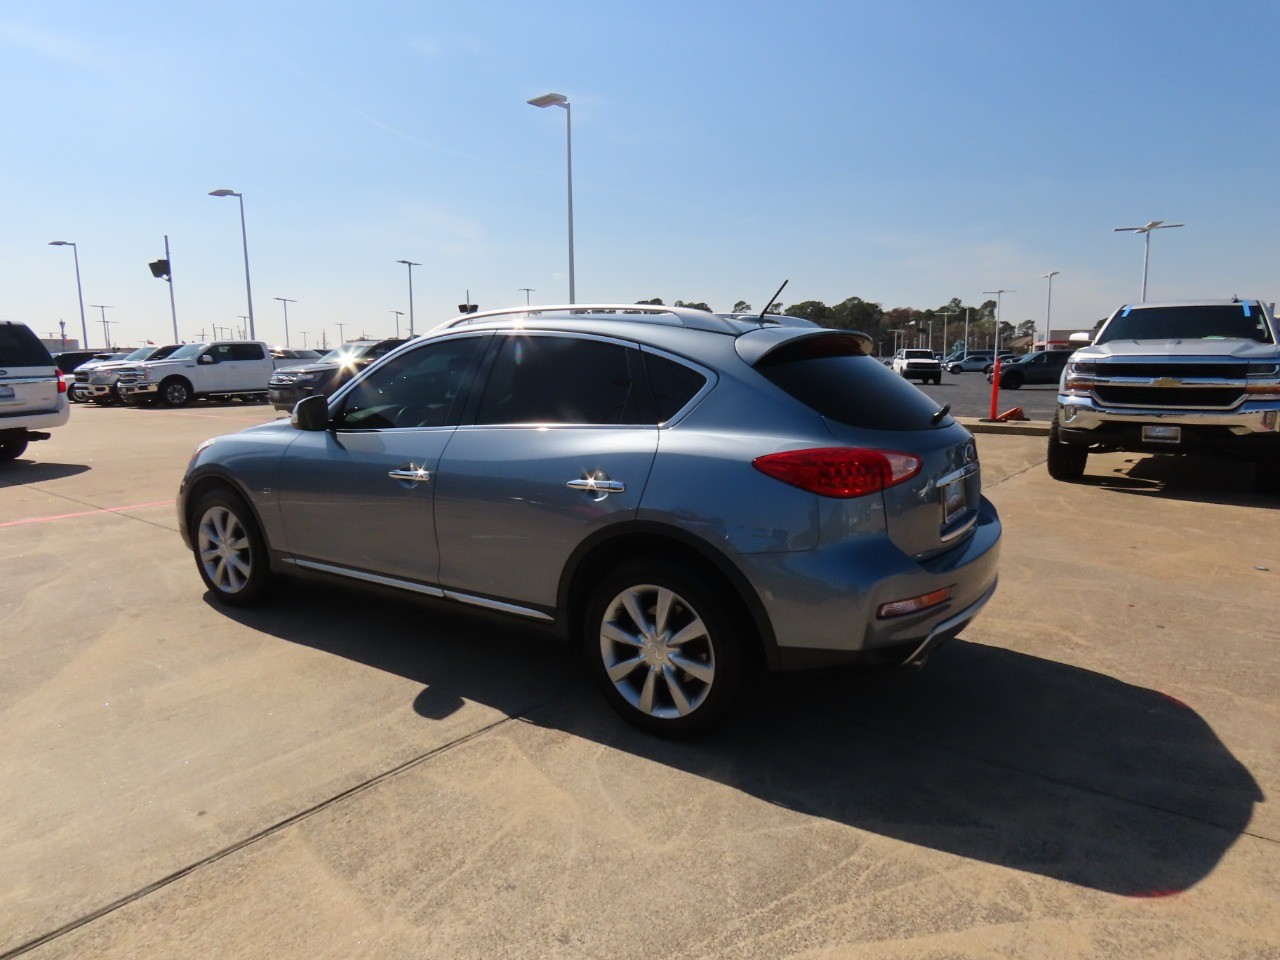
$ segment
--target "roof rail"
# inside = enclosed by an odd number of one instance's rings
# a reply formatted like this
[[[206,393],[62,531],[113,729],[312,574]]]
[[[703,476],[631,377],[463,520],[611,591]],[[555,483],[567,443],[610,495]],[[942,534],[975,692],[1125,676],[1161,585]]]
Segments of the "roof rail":
[[[742,333],[741,322],[753,322],[759,325],[773,325],[779,321],[767,318],[761,323],[758,317],[731,318],[694,308],[643,304],[570,304],[514,307],[463,315],[447,321],[434,329],[454,328],[494,319],[520,317],[558,319],[571,319],[576,316],[595,320],[612,319],[628,322],[649,322],[719,333],[736,334]]]

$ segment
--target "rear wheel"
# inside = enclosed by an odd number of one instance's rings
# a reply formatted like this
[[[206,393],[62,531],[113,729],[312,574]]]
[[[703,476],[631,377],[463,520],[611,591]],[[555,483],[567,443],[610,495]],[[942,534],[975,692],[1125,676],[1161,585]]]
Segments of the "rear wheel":
[[[266,544],[252,512],[241,498],[228,490],[216,489],[202,495],[192,513],[191,529],[197,568],[207,587],[220,602],[237,606],[249,605],[262,599],[274,584],[274,576],[270,570]]]
[[[707,576],[682,564],[633,563],[604,578],[591,595],[584,621],[583,645],[593,674],[610,705],[627,721],[651,733],[674,738],[704,732],[724,718],[737,700],[743,685],[744,658],[742,621],[727,598],[707,583]]]
[[[13,460],[22,455],[27,448],[29,442],[25,436],[5,438],[0,440],[0,461],[8,461]]]
[[[1088,456],[1087,447],[1062,443],[1058,438],[1058,425],[1056,421],[1052,424],[1048,440],[1047,455],[1047,466],[1050,476],[1060,481],[1075,481],[1080,479],[1083,475]]]

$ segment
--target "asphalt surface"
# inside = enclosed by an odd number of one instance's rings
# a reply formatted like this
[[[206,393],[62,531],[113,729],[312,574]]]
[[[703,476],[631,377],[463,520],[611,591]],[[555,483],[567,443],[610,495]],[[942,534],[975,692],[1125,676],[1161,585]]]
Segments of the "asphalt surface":
[[[970,418],[986,418],[990,416],[992,387],[981,372],[954,374],[943,372],[941,384],[916,384],[939,404],[950,403],[952,416]],[[997,415],[1021,406],[1024,415],[1031,420],[1051,420],[1056,408],[1057,383],[1044,385],[1028,385],[1015,390],[1000,390],[997,399]]]
[[[1278,504],[1251,494],[1249,468],[1203,460],[1092,456],[1084,483],[1056,484],[1043,471],[1043,436],[978,435],[985,489],[1006,522],[1001,587],[981,618],[919,671],[791,677],[760,685],[748,707],[716,734],[685,745],[652,740],[621,724],[556,641],[515,624],[373,594],[295,585],[264,608],[236,613],[210,603],[178,535],[171,501],[190,450],[203,438],[272,418],[269,407],[233,404],[179,410],[80,408],[54,438],[0,469],[0,725],[0,957],[510,958],[514,957],[1263,958],[1280,956],[1280,728],[1280,653],[1274,612],[1280,565]]]

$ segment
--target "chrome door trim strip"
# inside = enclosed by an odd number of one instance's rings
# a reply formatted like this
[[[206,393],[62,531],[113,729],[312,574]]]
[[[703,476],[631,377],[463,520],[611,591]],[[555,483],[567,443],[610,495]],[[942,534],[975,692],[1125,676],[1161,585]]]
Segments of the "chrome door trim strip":
[[[554,617],[533,609],[490,599],[452,591],[442,591],[446,598],[466,604],[546,622],[554,622]]]
[[[405,590],[441,599],[446,593],[439,588],[397,578],[393,578],[344,567],[313,561],[286,557],[285,562],[307,569]]]

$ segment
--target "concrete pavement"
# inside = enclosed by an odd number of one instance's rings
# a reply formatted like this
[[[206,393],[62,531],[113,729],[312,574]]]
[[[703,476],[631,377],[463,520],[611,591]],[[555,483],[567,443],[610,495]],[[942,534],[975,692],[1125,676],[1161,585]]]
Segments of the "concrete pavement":
[[[201,438],[271,417],[264,407],[232,404],[179,410],[76,409],[72,423],[0,474],[0,616],[8,627],[0,653],[0,957],[1062,957],[1260,957],[1280,954],[1280,821],[1270,800],[1280,785],[1276,588],[1280,574],[1280,512],[1250,491],[1248,467],[1114,455],[1092,458],[1086,483],[1056,484],[1043,472],[1043,437],[979,434],[985,486],[1007,525],[1000,590],[979,621],[919,672],[784,678],[762,685],[753,704],[721,732],[688,745],[653,741],[621,725],[554,640],[511,624],[362,593],[294,586],[269,607],[233,615],[206,602],[191,559],[179,543],[170,500],[190,450]]]

